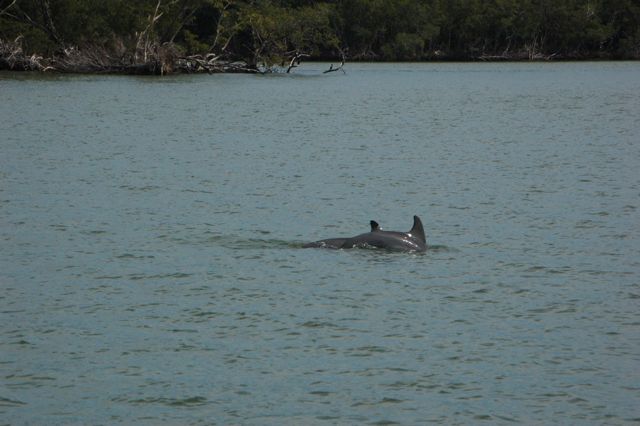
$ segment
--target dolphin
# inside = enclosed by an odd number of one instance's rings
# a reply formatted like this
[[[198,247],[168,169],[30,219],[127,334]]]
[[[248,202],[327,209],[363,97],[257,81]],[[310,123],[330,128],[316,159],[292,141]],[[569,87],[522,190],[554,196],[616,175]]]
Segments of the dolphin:
[[[413,226],[409,232],[387,231],[382,230],[377,222],[370,220],[371,230],[372,231],[348,238],[331,238],[305,244],[303,248],[313,248],[318,247],[336,249],[365,248],[380,248],[398,251],[412,251],[421,252],[426,251],[427,247],[424,229],[420,217],[413,215]]]

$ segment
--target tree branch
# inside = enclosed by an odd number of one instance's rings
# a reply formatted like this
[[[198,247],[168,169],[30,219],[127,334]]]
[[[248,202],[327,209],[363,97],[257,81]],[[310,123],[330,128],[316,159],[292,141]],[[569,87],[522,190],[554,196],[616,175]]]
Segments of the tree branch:
[[[60,46],[64,48],[64,43],[62,39],[58,33],[55,27],[51,13],[50,5],[48,0],[40,0],[41,11],[44,21],[44,26],[51,39],[55,42]]]
[[[310,56],[309,54],[301,53],[300,53],[296,51],[290,62],[288,67],[286,73],[290,73],[291,69],[297,67],[300,63],[301,58]]]
[[[1,16],[7,12],[7,10],[8,10],[16,4],[17,0],[13,0],[12,3],[5,7],[4,9],[0,10],[0,16]]]
[[[164,14],[158,12],[161,5],[162,0],[158,0],[155,10],[153,14],[149,16],[149,23],[145,29],[139,34],[138,39],[136,46],[136,60],[138,55],[138,51],[142,48],[143,52],[143,62],[147,62],[148,52],[150,46],[149,39],[149,35],[152,30],[154,25],[159,18]]]
[[[345,75],[346,73],[343,68],[345,63],[345,57],[344,52],[340,49],[341,59],[342,57],[340,66],[334,68],[332,63],[330,66],[330,68],[324,71],[323,74],[326,74],[331,72],[335,72],[341,70]]]

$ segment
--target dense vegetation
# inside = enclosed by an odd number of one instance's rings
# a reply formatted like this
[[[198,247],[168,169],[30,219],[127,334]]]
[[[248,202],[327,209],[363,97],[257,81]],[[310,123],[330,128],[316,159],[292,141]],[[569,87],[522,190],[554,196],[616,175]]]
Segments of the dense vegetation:
[[[213,64],[243,64],[238,68],[247,70],[292,65],[303,57],[326,59],[344,56],[351,60],[516,59],[574,58],[640,58],[640,2],[634,0],[261,0],[0,0],[0,68],[25,68],[43,66],[41,56],[54,59],[45,64],[58,69],[84,67],[88,70],[103,69],[108,71],[137,66],[147,71],[151,62],[153,72],[181,69],[214,69]]]

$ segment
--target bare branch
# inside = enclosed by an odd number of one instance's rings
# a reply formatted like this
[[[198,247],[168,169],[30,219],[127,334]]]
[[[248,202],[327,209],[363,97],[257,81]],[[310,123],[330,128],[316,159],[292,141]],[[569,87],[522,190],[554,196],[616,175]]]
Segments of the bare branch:
[[[153,14],[149,16],[149,22],[146,28],[139,34],[138,39],[136,46],[136,59],[137,59],[139,51],[142,50],[143,56],[143,62],[147,62],[147,60],[151,46],[151,44],[149,41],[149,35],[152,31],[154,25],[157,21],[164,13],[159,13],[159,9],[161,5],[162,0],[158,0],[155,10]]]
[[[225,1],[219,16],[216,23],[216,34],[212,44],[209,49],[210,52],[213,52],[218,43],[222,30],[221,25],[222,27],[222,22],[225,16],[226,10],[230,7],[231,3],[229,0]],[[231,35],[228,39],[220,51],[224,52],[225,51],[230,42],[234,35]]]
[[[341,49],[340,53],[342,58],[341,63],[338,67],[334,68],[333,64],[330,65],[330,68],[324,71],[323,74],[326,74],[331,72],[335,72],[341,70],[345,75],[346,73],[343,68],[345,63],[345,56],[343,51]]]
[[[298,51],[294,52],[293,51],[294,55],[291,60],[287,69],[286,73],[290,73],[291,69],[296,67],[300,64],[300,60],[304,57],[308,57],[311,55],[303,53],[299,53]]]
[[[4,8],[5,9],[0,10],[0,16],[2,16],[4,14],[12,7],[16,4],[17,0],[13,0],[13,2]]]
[[[178,26],[178,27],[169,40],[170,43],[173,43],[175,39],[180,32],[188,21],[194,16],[198,9],[197,8],[193,8],[190,12],[185,14],[186,10],[186,7],[183,7],[183,9],[180,14],[184,16],[183,17],[180,22]],[[171,4],[175,4],[176,2],[175,1]]]
[[[62,39],[56,29],[51,12],[49,0],[40,0],[41,11],[44,21],[44,26],[46,31],[49,35],[52,40],[56,42],[59,46],[64,47],[64,43]]]

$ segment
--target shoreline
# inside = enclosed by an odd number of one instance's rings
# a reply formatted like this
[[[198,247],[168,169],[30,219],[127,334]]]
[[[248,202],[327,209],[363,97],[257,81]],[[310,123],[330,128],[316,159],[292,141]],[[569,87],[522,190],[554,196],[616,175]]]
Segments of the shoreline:
[[[129,52],[116,55],[102,48],[92,47],[82,49],[74,48],[66,49],[62,54],[46,57],[36,54],[29,55],[24,53],[20,44],[0,41],[0,71],[60,74],[153,75],[238,73],[249,74],[288,73],[303,62],[292,63],[288,66],[284,65],[276,66],[254,65],[241,60],[235,61],[211,54],[181,55],[174,45],[161,45],[143,55]],[[451,54],[435,52],[421,59],[389,61],[372,58],[349,58],[348,63],[467,63],[536,62],[598,62],[639,61],[640,58],[628,57],[602,53],[586,54],[545,54],[534,52],[517,51],[508,53],[475,55]],[[330,69],[324,72],[341,71],[345,63],[345,58],[319,56],[306,58],[304,62],[316,63],[323,62],[342,62],[339,67]]]
[[[209,64],[205,67],[191,63],[175,68],[167,69],[160,63],[151,62],[143,64],[125,65],[91,69],[86,67],[67,67],[60,69],[50,65],[41,67],[28,64],[8,65],[4,58],[0,58],[0,72],[17,73],[27,73],[57,75],[69,74],[88,75],[97,75],[162,76],[186,74],[254,74],[287,73],[286,68],[268,69],[252,68],[243,63],[235,62],[221,62],[213,64]],[[638,62],[640,59],[632,58],[617,58],[587,57],[583,58],[559,57],[551,59],[540,59],[504,58],[445,58],[418,60],[400,60],[394,61],[372,60],[352,60],[344,63],[347,67],[349,63],[356,64],[398,64],[403,63],[414,64],[479,63],[549,63],[610,62]],[[326,63],[337,62],[327,59],[314,59],[304,61],[310,63]]]

